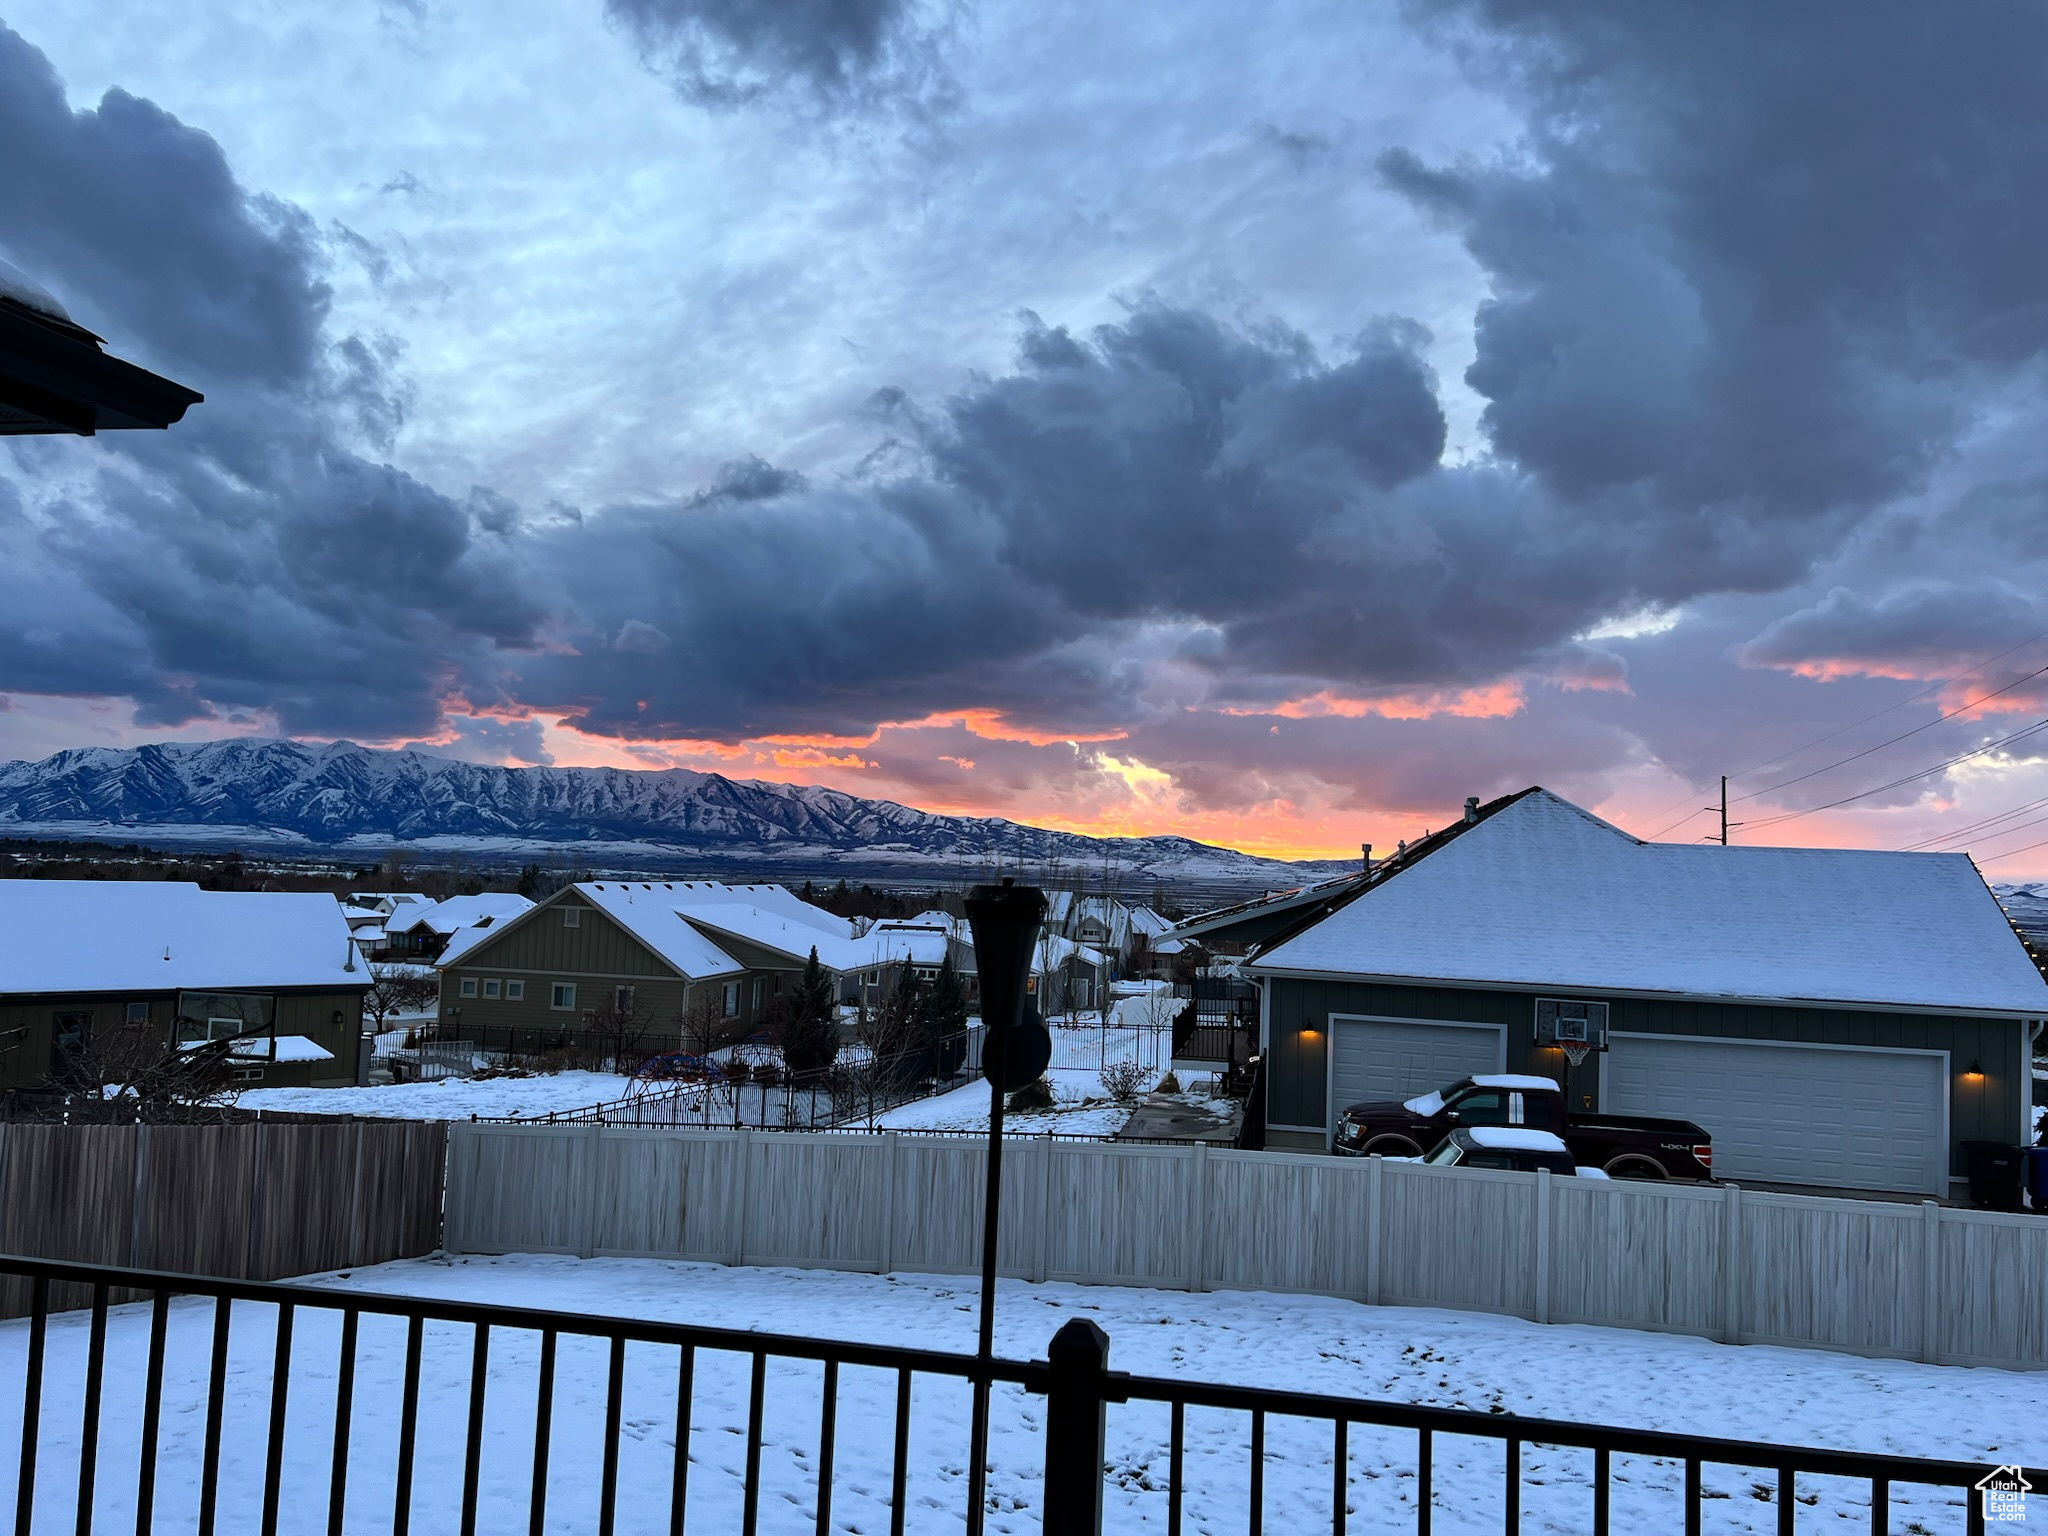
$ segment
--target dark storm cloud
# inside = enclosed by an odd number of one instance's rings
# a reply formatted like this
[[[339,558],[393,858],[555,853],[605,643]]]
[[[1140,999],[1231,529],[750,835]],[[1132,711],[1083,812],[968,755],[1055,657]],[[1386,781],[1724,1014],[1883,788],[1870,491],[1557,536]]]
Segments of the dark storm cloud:
[[[485,534],[492,504],[464,506],[351,448],[350,437],[389,438],[404,409],[378,345],[329,334],[321,249],[311,222],[297,209],[243,191],[214,140],[148,103],[114,90],[93,110],[73,113],[44,57],[0,28],[0,236],[9,254],[63,294],[79,321],[108,334],[115,348],[204,390],[208,397],[172,434],[113,436],[91,444],[21,443],[14,451],[22,480],[0,497],[0,557],[8,598],[0,607],[0,677],[22,692],[131,694],[143,724],[177,724],[238,708],[272,708],[291,731],[377,734],[433,730],[470,650],[526,641],[539,618],[528,576],[507,559],[505,540]]]
[[[670,79],[685,97],[708,105],[731,106],[802,87],[830,105],[870,104],[888,98],[915,100],[943,87],[936,29],[921,25],[914,0],[606,0],[607,13],[629,32],[648,64]]]
[[[1966,586],[1951,583],[1907,585],[1874,598],[1838,586],[1817,603],[1775,621],[1737,652],[1744,665],[1815,673],[1937,677],[1966,668],[2048,628],[2048,613],[2039,594],[1993,580]],[[2024,669],[2030,672],[2040,662],[2030,653]]]
[[[1526,100],[1534,166],[1429,168],[1402,152],[1382,159],[1385,176],[1458,227],[1495,287],[1478,316],[1477,355],[1467,380],[1490,402],[1484,420],[1496,450],[1573,499],[1638,493],[1674,524],[1692,520],[1701,553],[1736,578],[1768,583],[1799,567],[1840,519],[1915,486],[1971,420],[1977,387],[2038,355],[2048,339],[2048,285],[2037,255],[2048,235],[2048,208],[2035,193],[2048,169],[2048,101],[2039,89],[2038,61],[2048,54],[2048,11],[2009,3],[1948,10],[1839,4],[1694,6],[1456,0],[1424,8],[1480,27],[1482,55]]]
[[[1527,152],[1510,163],[1441,167],[1390,154],[1380,175],[1456,227],[1491,281],[1467,381],[1486,399],[1490,456],[1446,466],[1446,422],[1415,325],[1385,318],[1339,344],[1155,302],[1085,336],[1028,318],[1013,367],[931,408],[877,395],[887,449],[841,480],[740,458],[702,492],[580,516],[531,519],[486,491],[459,503],[361,454],[403,414],[386,355],[329,331],[316,234],[300,214],[242,193],[209,138],[126,96],[73,115],[39,57],[9,36],[0,52],[9,163],[28,165],[6,206],[38,242],[9,249],[88,313],[98,305],[210,395],[178,433],[107,455],[89,519],[55,522],[0,504],[0,533],[25,592],[0,632],[0,679],[25,690],[136,693],[159,720],[262,705],[304,734],[428,735],[446,704],[576,712],[587,729],[628,738],[867,733],[879,721],[991,708],[1049,734],[1189,719],[1182,706],[1466,688],[1518,674],[1612,688],[1620,661],[1577,637],[1609,616],[1715,593],[1782,591],[1946,461],[1983,408],[2048,342],[2047,100],[2033,81],[2048,12],[1531,5],[1442,6],[1529,118]],[[714,95],[799,77],[827,96],[876,90],[916,54],[905,9],[619,4],[614,10],[645,44]],[[132,159],[154,178],[117,216],[98,205],[121,197]],[[1368,727],[1327,723],[1295,734],[1357,741]],[[1818,617],[1769,643],[1820,644]],[[1873,598],[1872,624],[1921,621]]]
[[[117,331],[152,357],[213,378],[288,387],[305,379],[318,364],[329,291],[318,276],[315,231],[305,214],[287,204],[242,192],[215,140],[118,89],[109,91],[95,111],[72,113],[49,61],[12,32],[0,27],[0,144],[8,169],[0,179],[0,241],[20,265],[87,311],[82,322],[99,331]]]

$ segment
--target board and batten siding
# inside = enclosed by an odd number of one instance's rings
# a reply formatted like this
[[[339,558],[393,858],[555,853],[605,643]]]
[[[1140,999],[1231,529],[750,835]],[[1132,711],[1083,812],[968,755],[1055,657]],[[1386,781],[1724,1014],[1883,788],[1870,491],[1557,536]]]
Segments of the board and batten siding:
[[[1255,1289],[1518,1315],[1536,1322],[1583,1323],[1960,1364],[2048,1370],[2048,1224],[2039,1217],[1745,1191],[1737,1186],[1654,1184],[1212,1148],[1016,1139],[1006,1145],[997,1267],[1009,1277],[1192,1290]],[[978,1269],[986,1143],[972,1138],[461,1124],[450,1126],[444,1245],[450,1253],[548,1252],[875,1272],[972,1273]]]
[[[14,1043],[0,1057],[0,1087],[32,1087],[47,1080],[55,1014],[62,1012],[90,1012],[97,1030],[122,1024],[130,1003],[147,1003],[151,1025],[161,1030],[167,1042],[175,1021],[177,991],[0,997],[0,1031]],[[256,987],[222,987],[215,990],[272,996],[276,1034],[305,1036],[333,1054],[333,1061],[275,1066],[271,1080],[288,1083],[304,1078],[315,1086],[354,1085],[359,1081],[362,989],[298,991]]]
[[[609,1002],[613,986],[634,986],[636,1007],[657,1027],[670,1029],[689,1004],[688,987],[676,970],[598,908],[574,899],[573,889],[523,915],[500,935],[484,938],[441,974],[441,1007],[444,1018],[451,1006],[460,1006],[463,1028],[564,1028]],[[464,978],[525,981],[523,1001],[484,998],[462,996]],[[551,985],[558,981],[576,985],[576,1008],[564,1011],[551,1008]],[[566,927],[562,914],[567,907],[579,910],[578,926]]]
[[[1694,1000],[1609,997],[1609,1031],[1850,1046],[1941,1050],[1949,1053],[1950,1174],[1965,1175],[1964,1141],[2016,1142],[2031,1093],[2025,1026],[2022,1020]],[[1556,1076],[1562,1056],[1532,1048],[1536,996],[1598,996],[1559,988],[1544,992],[1275,978],[1268,979],[1267,1123],[1328,1131],[1327,1066],[1331,1014],[1506,1024],[1507,1071]],[[1599,1059],[1593,1056],[1567,1074],[1567,1091],[1574,1110],[1601,1109]],[[1976,1079],[1965,1075],[1972,1061],[1983,1069]]]

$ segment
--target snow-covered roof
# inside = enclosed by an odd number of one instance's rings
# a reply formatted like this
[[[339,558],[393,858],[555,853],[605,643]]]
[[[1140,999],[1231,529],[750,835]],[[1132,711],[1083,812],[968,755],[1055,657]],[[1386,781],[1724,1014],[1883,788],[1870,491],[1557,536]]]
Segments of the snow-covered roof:
[[[1134,906],[1129,909],[1129,920],[1132,928],[1150,939],[1156,939],[1170,931],[1174,926],[1172,922],[1147,906]]]
[[[1520,1127],[1480,1126],[1466,1129],[1466,1133],[1476,1146],[1491,1150],[1514,1150],[1566,1154],[1568,1149],[1561,1137],[1551,1132]]]
[[[660,884],[606,882],[579,883],[572,888],[576,895],[607,914],[689,980],[742,972],[745,968],[689,922],[677,911],[673,892]]]
[[[1561,1085],[1554,1079],[1538,1076],[1514,1074],[1485,1074],[1473,1076],[1472,1082],[1478,1087],[1503,1091],[1540,1092],[1561,1092]]]
[[[149,993],[170,990],[259,990],[318,987],[361,988],[370,983],[368,968],[355,954],[341,906],[324,893],[210,892],[186,882],[0,880],[0,993]]]
[[[50,293],[10,263],[0,259],[0,298],[11,299],[29,309],[67,321],[71,318],[62,304]]]
[[[1247,972],[1368,976],[1576,991],[1682,995],[2048,1016],[2048,989],[1971,861],[1963,854],[1645,843],[1545,790],[1526,792],[1313,925],[1245,963]]]
[[[256,1059],[278,1063],[297,1063],[333,1060],[335,1055],[305,1035],[279,1035],[273,1040],[267,1036],[256,1036],[237,1042],[232,1055],[238,1059]]]
[[[488,892],[475,895],[458,896],[435,902],[400,907],[385,923],[386,932],[393,935],[412,932],[423,927],[440,935],[449,935],[487,919],[496,922],[518,916],[535,905],[530,899],[514,893]]]

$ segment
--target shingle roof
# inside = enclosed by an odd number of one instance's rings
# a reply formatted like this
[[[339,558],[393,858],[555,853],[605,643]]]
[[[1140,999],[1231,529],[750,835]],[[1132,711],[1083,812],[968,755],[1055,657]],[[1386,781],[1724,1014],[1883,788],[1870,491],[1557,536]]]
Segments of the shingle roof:
[[[1961,854],[1645,843],[1545,790],[1526,794],[1321,920],[1246,963],[1246,971],[1361,975],[1627,993],[1660,993],[2048,1016],[2048,989],[1970,859]]]

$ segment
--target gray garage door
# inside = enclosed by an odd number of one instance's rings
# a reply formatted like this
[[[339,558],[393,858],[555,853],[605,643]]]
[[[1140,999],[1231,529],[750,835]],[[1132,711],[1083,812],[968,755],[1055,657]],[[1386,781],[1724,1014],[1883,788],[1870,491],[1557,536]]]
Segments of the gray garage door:
[[[1614,1112],[1675,1116],[1699,1123],[1713,1138],[1715,1174],[1730,1179],[1947,1194],[1946,1074],[1943,1058],[1937,1055],[1616,1034],[1604,1063],[1603,1106]]]
[[[1504,1070],[1505,1032],[1502,1026],[1451,1024],[1431,1022],[1331,1018],[1333,1055],[1333,1109],[1338,1116],[1351,1104],[1363,1101],[1403,1099],[1446,1085],[1464,1076]]]

